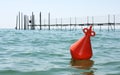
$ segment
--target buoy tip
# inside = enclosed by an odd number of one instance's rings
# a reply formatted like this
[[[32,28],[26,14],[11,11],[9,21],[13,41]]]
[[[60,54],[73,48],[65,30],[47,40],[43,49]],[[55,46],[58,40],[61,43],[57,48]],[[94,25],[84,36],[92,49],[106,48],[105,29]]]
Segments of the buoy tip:
[[[90,25],[90,29],[92,29],[92,25]]]

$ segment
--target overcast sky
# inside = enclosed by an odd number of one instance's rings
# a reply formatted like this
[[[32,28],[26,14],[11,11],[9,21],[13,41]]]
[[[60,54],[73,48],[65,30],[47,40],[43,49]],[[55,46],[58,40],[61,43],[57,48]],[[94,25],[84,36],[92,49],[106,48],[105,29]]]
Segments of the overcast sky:
[[[71,17],[77,16],[75,17],[86,16],[98,16],[112,14],[110,15],[116,14],[120,14],[120,0],[0,0],[0,28],[14,28],[16,23],[16,16],[20,10],[22,12],[25,14],[30,15],[32,11],[33,12],[36,14],[34,15],[38,15],[40,11],[42,12],[42,16],[47,18],[47,15],[49,11],[51,14],[51,18],[64,17],[62,18]]]

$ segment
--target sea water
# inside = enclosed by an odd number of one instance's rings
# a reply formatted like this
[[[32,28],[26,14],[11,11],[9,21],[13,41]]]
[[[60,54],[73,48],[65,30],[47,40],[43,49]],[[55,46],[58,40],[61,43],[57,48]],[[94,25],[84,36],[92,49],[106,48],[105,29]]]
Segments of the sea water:
[[[120,30],[113,31],[101,30],[103,31],[95,30],[96,34],[96,36],[95,37],[91,37],[92,48],[93,52],[93,56],[90,60],[86,61],[72,61],[71,58],[70,51],[69,49],[71,44],[72,44],[83,36],[84,34],[81,29],[77,30],[30,30],[23,30],[5,29],[1,29],[0,32],[0,75],[120,75]]]

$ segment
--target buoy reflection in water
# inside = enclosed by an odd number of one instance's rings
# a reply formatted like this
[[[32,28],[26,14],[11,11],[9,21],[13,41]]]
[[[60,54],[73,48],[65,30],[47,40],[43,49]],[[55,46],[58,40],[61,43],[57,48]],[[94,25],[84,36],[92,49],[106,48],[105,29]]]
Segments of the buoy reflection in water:
[[[71,59],[71,62],[70,63],[72,67],[83,70],[90,70],[94,63],[94,61],[92,60],[77,60]],[[86,71],[81,74],[86,75],[94,75],[94,72],[92,71],[86,72]]]

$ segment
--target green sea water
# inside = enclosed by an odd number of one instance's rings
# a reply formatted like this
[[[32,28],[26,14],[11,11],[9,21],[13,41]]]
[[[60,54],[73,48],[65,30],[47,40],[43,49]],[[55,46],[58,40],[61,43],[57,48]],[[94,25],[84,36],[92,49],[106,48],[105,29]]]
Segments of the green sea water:
[[[65,30],[21,30],[1,29],[0,32],[0,75],[120,75],[120,30],[113,31],[101,30],[103,31],[95,30],[96,34],[96,36],[91,38],[92,47],[93,51],[93,57],[90,59],[92,60],[78,61],[73,61],[72,62],[69,48],[71,44],[72,44],[84,35],[82,31],[83,30],[71,30],[73,31]]]

